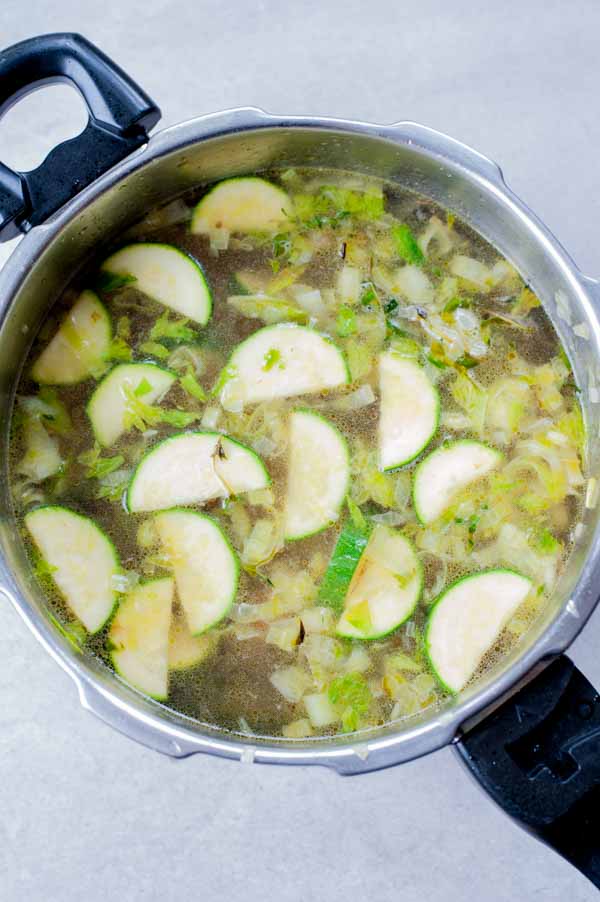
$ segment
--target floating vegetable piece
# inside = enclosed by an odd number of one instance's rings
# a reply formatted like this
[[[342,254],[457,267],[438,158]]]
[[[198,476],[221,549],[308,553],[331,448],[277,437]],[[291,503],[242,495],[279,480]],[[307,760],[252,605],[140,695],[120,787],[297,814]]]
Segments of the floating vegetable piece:
[[[96,438],[102,446],[111,446],[130,426],[128,419],[128,410],[137,398],[144,404],[149,405],[158,400],[167,392],[176,379],[174,374],[154,364],[146,363],[118,364],[103,379],[93,393],[87,405],[87,411]]]
[[[169,633],[171,621],[174,584],[172,578],[163,578],[137,586],[122,600],[110,628],[109,637],[112,661],[117,672],[133,687],[158,700],[166,699],[168,692]]]
[[[381,399],[379,426],[379,460],[381,469],[388,470],[407,464],[421,453],[434,436],[438,425],[440,404],[438,392],[427,375],[425,369],[413,360],[389,351],[379,357],[379,376]]]
[[[337,428],[317,413],[309,410],[297,410],[290,415],[290,443],[287,487],[284,516],[284,531],[287,539],[303,538],[325,529],[337,520],[349,486],[350,473],[348,445]]]
[[[319,589],[319,599],[320,603],[341,611],[343,607],[345,598],[364,550],[369,540],[370,531],[366,528],[349,521],[344,524],[338,539]]]
[[[195,234],[210,234],[218,230],[225,230],[230,233],[273,232],[289,219],[293,212],[291,202],[285,191],[264,179],[256,177],[242,177],[228,179],[219,183],[206,194],[194,209],[190,230]]]
[[[112,327],[110,315],[95,293],[88,290],[82,293],[61,324],[53,338],[34,363],[31,372],[31,377],[38,383],[59,385],[76,383],[85,380],[102,369],[109,354],[112,336]]]
[[[271,482],[262,460],[255,452],[234,440],[215,432],[181,433],[168,438],[152,448],[142,459],[131,479],[127,499],[128,509],[132,512],[154,511],[189,504],[202,504],[211,499],[222,498],[266,487]]]
[[[482,443],[469,440],[463,440],[442,446],[426,457],[415,470],[413,493],[415,510],[421,523],[426,524],[434,522],[448,507],[456,493],[490,473],[502,460],[501,453]]]
[[[167,307],[201,325],[206,324],[210,318],[212,307],[211,292],[203,270],[198,262],[182,250],[171,245],[154,243],[140,243],[126,246],[107,258],[102,264],[101,271],[120,276],[126,276],[136,289]]]
[[[396,530],[377,525],[361,558],[353,580],[345,599],[344,610],[337,626],[337,634],[352,639],[373,640],[386,635],[406,621],[412,614],[422,592],[423,580],[422,568],[412,544]]]
[[[430,612],[425,637],[425,646],[433,669],[445,689],[451,692],[460,692],[476,671],[484,655],[489,651],[512,616],[528,595],[532,587],[531,581],[521,574],[507,570],[490,570],[465,577],[452,585],[441,595]]]
[[[191,633],[195,636],[204,632],[223,618],[231,608],[237,589],[239,566],[236,556],[227,538],[215,521],[201,513],[175,509],[156,514],[155,523],[165,553],[173,569],[179,598]]]
[[[116,601],[115,578],[119,574],[120,566],[115,547],[94,521],[67,508],[56,506],[39,507],[25,516],[25,524],[48,567],[52,579],[72,611],[91,634],[100,630],[112,613]]]
[[[309,328],[288,324],[280,324],[258,330],[236,348],[232,354],[218,388],[221,402],[226,409],[235,409],[243,406],[273,399],[315,393],[341,386],[348,382],[348,370],[342,354],[330,340]],[[274,351],[279,353],[278,365],[265,370],[265,358]]]

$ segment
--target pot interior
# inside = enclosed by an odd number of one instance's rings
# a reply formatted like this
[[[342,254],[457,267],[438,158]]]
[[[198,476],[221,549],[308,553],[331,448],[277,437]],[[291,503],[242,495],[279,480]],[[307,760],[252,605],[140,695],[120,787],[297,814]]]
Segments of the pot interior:
[[[170,130],[98,183],[45,226],[39,227],[21,243],[0,277],[1,324],[0,329],[0,389],[4,413],[0,447],[2,479],[0,538],[5,559],[0,579],[14,595],[24,600],[27,617],[57,655],[127,709],[206,735],[224,738],[216,729],[200,725],[135,693],[96,660],[74,651],[52,625],[39,589],[33,580],[12,518],[7,479],[8,414],[24,357],[47,310],[79,269],[150,209],[202,183],[273,168],[296,166],[339,168],[382,177],[428,197],[462,218],[512,263],[539,296],[571,360],[578,385],[588,429],[587,473],[598,473],[600,459],[598,394],[600,381],[600,332],[590,293],[569,259],[543,228],[502,187],[499,179],[472,171],[473,158],[449,141],[436,146],[429,132],[411,126],[377,130],[335,123],[317,125],[303,122],[277,125],[259,118],[251,129],[237,132],[226,117],[223,122],[201,121]],[[597,507],[587,506],[575,546],[551,602],[518,647],[479,681],[432,718],[430,712],[371,732],[364,740],[409,739],[439,726],[437,745],[449,738],[460,720],[504,690],[541,654],[559,650],[575,635],[596,602],[592,576],[596,558]],[[304,740],[302,744],[344,745],[344,738]],[[277,740],[278,746],[297,746],[299,741]],[[396,754],[396,761],[415,753],[414,745],[410,752]]]

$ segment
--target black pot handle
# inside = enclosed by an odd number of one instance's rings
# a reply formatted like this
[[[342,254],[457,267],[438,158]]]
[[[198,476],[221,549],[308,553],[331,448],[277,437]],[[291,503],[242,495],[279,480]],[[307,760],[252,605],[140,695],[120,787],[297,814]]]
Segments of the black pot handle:
[[[31,38],[0,52],[0,117],[19,99],[45,84],[63,81],[73,84],[83,96],[89,113],[88,123],[83,133],[55,147],[38,168],[30,172],[16,172],[0,162],[0,242],[41,223],[86,186],[148,140],[148,132],[160,118],[160,110],[144,91],[101,51],[82,36],[74,33],[56,33]]]
[[[467,728],[457,743],[457,748],[467,766],[482,786],[507,813],[529,831],[560,853],[600,888],[600,696],[589,682],[565,655],[555,659],[511,698],[474,726]]]

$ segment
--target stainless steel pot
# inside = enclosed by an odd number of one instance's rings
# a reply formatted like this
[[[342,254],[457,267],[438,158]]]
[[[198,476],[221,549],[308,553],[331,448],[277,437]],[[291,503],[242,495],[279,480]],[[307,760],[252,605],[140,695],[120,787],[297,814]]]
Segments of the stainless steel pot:
[[[205,116],[162,131],[146,141],[144,128],[159,116],[151,101],[94,47],[73,34],[36,38],[0,55],[0,115],[13,98],[60,74],[74,81],[85,96],[91,116],[86,146],[77,145],[79,137],[58,148],[35,174],[12,173],[0,164],[0,225],[7,236],[19,229],[27,232],[0,273],[0,399],[4,413],[0,452],[6,475],[9,413],[21,366],[31,341],[50,304],[87,260],[151,208],[202,182],[279,166],[324,166],[354,170],[401,183],[455,212],[507,256],[539,295],[572,361],[588,425],[587,472],[598,473],[600,449],[600,283],[582,274],[552,234],[508,188],[497,165],[460,142],[409,121],[386,126],[342,120],[276,117],[250,107]],[[600,731],[596,694],[568,660],[560,656],[583,626],[598,600],[599,522],[592,486],[576,545],[550,605],[517,649],[459,697],[449,701],[434,719],[426,714],[353,736],[290,741],[235,735],[193,721],[135,692],[98,661],[75,650],[53,626],[42,595],[31,574],[14,525],[6,477],[2,481],[0,533],[0,592],[12,603],[41,643],[76,683],[82,705],[127,736],[177,758],[199,752],[265,763],[326,765],[348,775],[394,765],[455,742],[474,773],[507,809],[583,868],[581,860],[546,830],[587,799],[600,776],[600,765],[585,763]],[[536,799],[552,790],[557,799],[551,811],[534,812]],[[96,142],[119,135],[122,145],[111,144],[108,167]],[[557,764],[567,756],[575,763],[567,781]],[[586,872],[600,885],[600,858]],[[115,91],[130,117],[115,109]],[[105,172],[92,182],[94,166]]]

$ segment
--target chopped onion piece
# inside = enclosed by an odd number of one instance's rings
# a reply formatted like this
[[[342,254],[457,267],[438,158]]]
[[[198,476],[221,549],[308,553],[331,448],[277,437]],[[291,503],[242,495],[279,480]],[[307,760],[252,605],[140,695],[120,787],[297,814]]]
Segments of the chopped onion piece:
[[[277,691],[288,701],[292,703],[298,703],[312,685],[312,681],[310,675],[303,669],[294,665],[273,671],[270,677],[270,681]]]
[[[305,695],[304,702],[311,724],[316,728],[329,726],[339,721],[339,717],[335,708],[329,699],[327,692]]]
[[[486,291],[490,289],[492,279],[489,268],[479,261],[467,256],[459,254],[454,257],[450,264],[450,270],[452,274],[475,286],[481,290]]]

